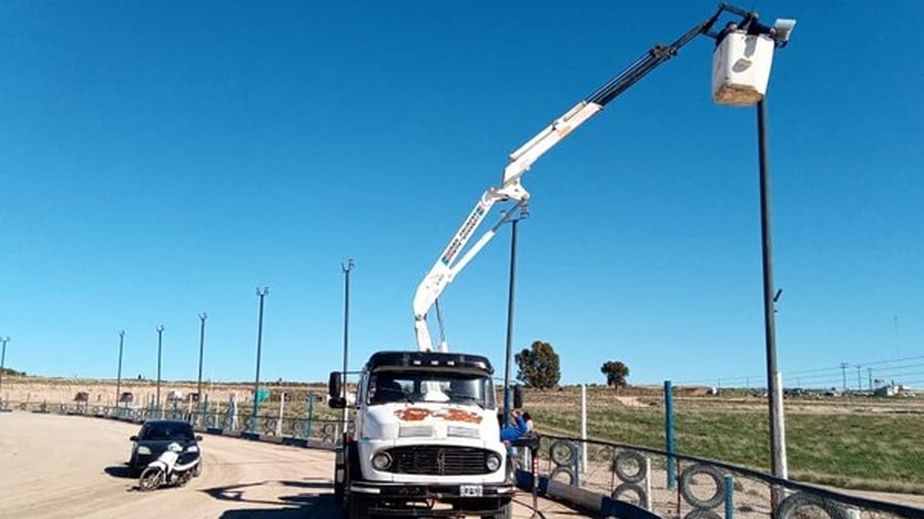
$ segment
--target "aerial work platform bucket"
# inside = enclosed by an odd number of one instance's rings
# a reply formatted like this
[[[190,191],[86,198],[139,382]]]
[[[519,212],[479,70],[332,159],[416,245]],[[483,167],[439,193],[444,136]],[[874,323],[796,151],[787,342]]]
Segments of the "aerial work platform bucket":
[[[774,40],[766,35],[750,35],[743,31],[733,31],[726,35],[714,52],[712,81],[714,101],[719,104],[742,106],[754,105],[763,99],[769,78],[775,44]]]

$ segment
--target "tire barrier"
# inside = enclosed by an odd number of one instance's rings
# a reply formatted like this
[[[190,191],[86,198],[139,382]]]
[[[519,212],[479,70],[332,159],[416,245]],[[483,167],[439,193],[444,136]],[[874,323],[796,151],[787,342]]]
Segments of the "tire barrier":
[[[726,492],[724,484],[724,476],[716,467],[702,463],[698,463],[689,467],[683,471],[680,477],[680,492],[684,500],[693,507],[707,510],[715,508],[724,503],[726,496]],[[692,490],[693,480],[695,476],[707,476],[713,480],[716,488],[714,494],[707,499],[702,499],[695,495]]]
[[[333,443],[337,443],[337,425],[334,423],[325,423],[320,429],[320,435],[323,442]]]
[[[213,414],[205,416],[205,426],[208,427],[216,427],[216,425],[218,421],[217,416]]]
[[[563,440],[557,440],[550,446],[550,456],[553,462],[558,466],[570,466],[575,464],[577,459],[577,448],[573,443]]]
[[[570,466],[558,466],[552,470],[549,476],[549,481],[556,481],[565,484],[569,486],[574,486],[576,482],[575,473]],[[558,479],[561,475],[565,475],[567,478],[567,483]]]
[[[580,453],[576,444],[567,440],[555,440],[549,448],[549,456],[555,466],[550,475],[550,480],[554,480],[556,475],[567,474],[568,478],[568,486],[577,487],[581,484],[578,477],[579,468],[578,463]]]
[[[264,419],[263,424],[263,433],[268,436],[276,436],[277,419],[269,418],[271,419]]]
[[[687,514],[683,519],[723,519],[723,517],[719,514],[713,510],[701,509],[697,508]]]
[[[612,467],[613,472],[618,476],[621,481],[628,483],[638,483],[644,481],[647,476],[646,458],[640,452],[629,450],[622,450],[613,458]],[[632,470],[634,464],[635,471]]]
[[[646,508],[649,502],[647,493],[641,486],[635,483],[626,482],[621,484],[614,489],[611,494],[611,498],[616,500],[632,502],[632,501],[624,498],[628,495],[634,494],[637,499],[637,506],[644,508]]]
[[[795,516],[796,512],[803,507],[815,507],[820,509],[831,519],[849,519],[849,515],[846,509],[833,501],[811,494],[804,492],[797,492],[785,498],[777,508],[773,519],[790,519]]]

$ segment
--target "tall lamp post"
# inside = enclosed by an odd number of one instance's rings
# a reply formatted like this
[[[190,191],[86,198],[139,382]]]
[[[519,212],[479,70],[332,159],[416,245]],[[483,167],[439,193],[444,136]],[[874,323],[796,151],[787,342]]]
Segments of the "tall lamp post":
[[[121,330],[119,333],[120,340],[119,345],[118,366],[117,371],[117,385],[116,392],[115,407],[118,408],[120,403],[121,389],[121,377],[122,367],[123,351],[125,331]]]
[[[344,316],[343,339],[343,372],[342,397],[346,402],[347,390],[347,386],[346,381],[348,366],[349,336],[349,319],[350,297],[350,274],[356,265],[351,257],[345,264],[341,264],[341,268],[344,275]],[[345,405],[342,411],[343,432],[346,433],[348,418],[348,410]]]
[[[788,473],[785,443],[785,428],[781,374],[778,368],[776,344],[774,292],[772,262],[770,191],[770,176],[768,162],[768,151],[766,129],[766,100],[762,99],[757,105],[758,143],[762,252],[762,270],[765,336],[770,421],[771,459],[771,473],[776,477],[788,478]],[[774,503],[778,503],[780,496],[775,494]]]
[[[157,367],[156,399],[156,405],[157,413],[160,414],[161,410],[161,401],[160,397],[161,383],[162,345],[162,335],[165,328],[162,324],[155,328],[158,335],[158,344]]]
[[[504,391],[503,426],[508,428],[510,421],[511,404],[512,395],[510,388],[512,357],[515,287],[516,259],[518,240],[518,224],[520,220],[527,217],[528,213],[525,205],[520,204],[510,211],[519,211],[518,215],[511,220],[512,229],[509,274],[508,301],[507,316],[506,343],[504,379]]]
[[[251,432],[255,431],[257,427],[258,406],[259,404],[258,397],[260,374],[260,367],[262,347],[262,336],[264,308],[264,301],[265,297],[268,293],[268,287],[258,288],[256,290],[256,294],[259,298],[259,310],[258,325],[257,346],[256,371],[254,387]]]
[[[2,343],[2,353],[0,353],[0,390],[2,390],[3,373],[5,365],[5,353],[6,345],[10,340],[9,336],[0,338],[0,343]],[[2,395],[0,395],[0,401],[2,401]]]
[[[788,43],[796,21],[789,19],[779,19],[770,27],[761,24],[757,13],[734,8],[727,9],[743,17],[741,24],[729,23],[724,31],[717,34],[717,44],[713,64],[714,80],[734,82],[742,79],[749,88],[742,90],[724,90],[724,85],[713,83],[716,102],[723,104],[742,105],[753,104],[748,94],[741,98],[736,94],[749,91],[757,93],[756,106],[758,145],[760,214],[762,254],[762,283],[769,417],[771,464],[771,474],[777,477],[788,478],[787,470],[781,376],[777,361],[775,322],[775,304],[780,294],[774,292],[772,264],[770,177],[768,159],[766,82],[761,87],[754,83],[758,76],[735,76],[739,71],[729,66],[737,61],[737,52],[744,48],[753,49],[764,48],[763,56],[758,64],[767,67],[763,82],[768,79],[774,48],[784,48]],[[784,495],[779,487],[771,487],[772,501],[774,509]]]
[[[198,318],[200,319],[200,336],[198,369],[197,388],[197,412],[201,412],[202,402],[202,380],[203,366],[204,350],[205,328],[205,324],[207,317],[207,313],[203,312],[198,314]]]

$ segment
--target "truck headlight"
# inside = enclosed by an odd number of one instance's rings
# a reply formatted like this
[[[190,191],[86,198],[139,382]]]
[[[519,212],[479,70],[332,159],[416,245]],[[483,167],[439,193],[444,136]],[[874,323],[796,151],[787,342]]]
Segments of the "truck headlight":
[[[372,465],[375,470],[381,471],[385,471],[391,466],[392,462],[392,458],[388,453],[384,452],[379,452],[372,456]]]
[[[144,455],[150,455],[151,451],[149,447],[145,446],[138,446],[137,450],[137,454]]]
[[[501,467],[502,461],[500,456],[495,453],[492,453],[487,456],[485,461],[485,465],[489,472],[493,472],[497,471]]]

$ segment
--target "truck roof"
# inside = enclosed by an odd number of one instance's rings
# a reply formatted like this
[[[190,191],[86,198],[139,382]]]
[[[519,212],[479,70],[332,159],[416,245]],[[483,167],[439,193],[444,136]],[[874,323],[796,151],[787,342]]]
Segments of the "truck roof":
[[[490,375],[494,372],[489,360],[484,356],[460,353],[429,352],[419,351],[382,351],[372,354],[366,366],[369,371],[374,371],[384,368],[429,368],[458,369],[475,371]]]

